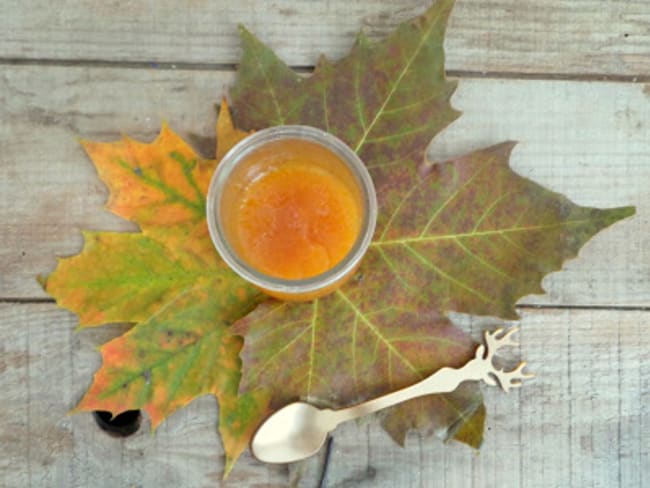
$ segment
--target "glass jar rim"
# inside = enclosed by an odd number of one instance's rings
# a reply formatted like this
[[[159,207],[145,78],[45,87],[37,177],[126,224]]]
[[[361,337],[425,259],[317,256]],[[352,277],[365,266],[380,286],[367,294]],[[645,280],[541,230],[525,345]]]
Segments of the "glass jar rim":
[[[334,286],[341,281],[356,268],[365,254],[374,234],[377,216],[377,200],[373,181],[365,165],[354,151],[337,137],[323,130],[303,125],[283,125],[260,130],[245,138],[228,151],[219,163],[213,175],[208,189],[206,210],[209,233],[216,248],[222,258],[234,272],[247,281],[265,290],[288,295],[313,293]],[[362,221],[359,234],[351,249],[339,263],[323,273],[305,279],[285,279],[267,275],[254,269],[239,256],[228,242],[221,222],[220,199],[229,177],[240,162],[257,149],[273,141],[298,139],[316,143],[335,153],[352,173],[359,186],[363,208]]]

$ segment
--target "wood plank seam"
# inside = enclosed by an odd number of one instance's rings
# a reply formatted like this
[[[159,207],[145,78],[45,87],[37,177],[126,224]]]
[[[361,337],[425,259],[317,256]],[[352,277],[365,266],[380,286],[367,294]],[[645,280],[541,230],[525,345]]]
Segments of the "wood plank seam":
[[[196,63],[181,61],[167,61],[163,62],[143,61],[120,61],[96,59],[65,59],[43,58],[6,58],[0,57],[0,66],[41,66],[64,67],[86,67],[128,69],[146,69],[186,71],[204,71],[211,72],[218,71],[231,72],[237,70],[237,63]],[[523,80],[579,81],[586,82],[643,83],[650,83],[650,75],[641,73],[624,75],[601,73],[538,72],[496,71],[447,70],[446,75],[450,78]],[[290,65],[290,68],[299,73],[309,74],[314,71],[315,65]]]

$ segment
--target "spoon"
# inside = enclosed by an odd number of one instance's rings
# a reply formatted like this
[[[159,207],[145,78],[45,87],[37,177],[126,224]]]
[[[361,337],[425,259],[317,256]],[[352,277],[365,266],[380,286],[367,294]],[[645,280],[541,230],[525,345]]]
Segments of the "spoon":
[[[462,382],[470,380],[483,381],[492,386],[498,383],[504,391],[521,386],[523,380],[534,375],[522,372],[526,364],[522,362],[513,370],[505,371],[494,366],[492,360],[497,350],[503,347],[517,345],[511,338],[518,328],[513,328],[502,334],[503,329],[498,329],[491,333],[486,330],[484,338],[485,344],[478,345],[474,358],[458,369],[445,367],[419,382],[405,388],[351,407],[336,410],[319,408],[305,402],[294,402],[280,409],[264,421],[255,433],[251,443],[251,451],[258,460],[269,463],[286,463],[298,461],[309,457],[317,453],[325,442],[329,433],[341,423],[358,418],[420,396],[454,391]]]

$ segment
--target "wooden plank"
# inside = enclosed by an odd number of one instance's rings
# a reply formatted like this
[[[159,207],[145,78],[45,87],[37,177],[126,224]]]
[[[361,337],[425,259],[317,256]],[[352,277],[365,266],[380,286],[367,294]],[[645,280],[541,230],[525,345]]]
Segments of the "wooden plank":
[[[98,0],[53,3],[46,0],[29,0],[5,4],[0,22],[0,57],[10,59],[96,60],[124,62],[237,63],[239,56],[237,25],[243,23],[276,49],[282,58],[292,65],[313,65],[321,52],[335,58],[343,55],[352,44],[357,31],[362,27],[373,38],[383,37],[401,21],[419,14],[430,2],[426,0],[402,0],[399,4],[377,0],[331,0],[326,2],[286,0],[263,2],[252,0],[191,1],[181,4],[173,0],[143,0],[117,3]],[[450,25],[448,40],[448,69],[478,72],[649,76],[650,71],[650,6],[646,0],[607,2],[600,0],[458,0]]]
[[[650,342],[646,330],[650,312],[635,312],[549,309],[524,312],[519,349],[512,355],[524,357],[538,377],[526,386],[507,395],[494,388],[485,388],[489,419],[485,442],[479,455],[454,442],[445,447],[437,440],[409,436],[405,450],[393,444],[373,419],[345,425],[336,431],[325,486],[412,487],[428,486],[545,487],[560,486],[641,488],[650,475]],[[95,487],[130,486],[218,486],[222,465],[222,450],[215,431],[217,403],[205,396],[176,413],[151,436],[147,423],[133,436],[117,440],[100,431],[89,414],[66,415],[84,392],[100,359],[93,347],[117,335],[119,328],[110,327],[74,333],[75,318],[49,304],[0,304],[0,388],[3,393],[0,411],[0,485],[8,488],[38,486]],[[284,486],[290,482],[303,487],[316,487],[323,457],[289,467],[269,467],[256,462],[246,453],[236,467],[227,486]],[[494,327],[494,320],[455,318],[477,338],[484,327]]]
[[[494,388],[485,388],[488,416],[486,438],[479,454],[455,442],[444,446],[437,439],[422,439],[415,435],[408,437],[405,450],[392,444],[374,420],[343,426],[336,431],[325,486],[392,487],[420,487],[424,486],[541,488],[573,486],[578,487],[643,487],[650,476],[650,411],[647,406],[650,395],[650,340],[645,332],[649,312],[539,310],[524,313],[518,354],[529,362],[529,368],[538,375],[529,385],[507,395]],[[298,486],[311,487],[320,469],[320,463],[312,463],[299,479]],[[478,338],[481,328],[494,325],[489,320],[464,321]]]
[[[76,321],[72,314],[56,309],[52,304],[0,304],[0,390],[3,394],[0,406],[0,486],[8,488],[39,487],[59,487],[176,486],[213,487],[218,485],[222,475],[223,452],[216,430],[218,413],[216,402],[212,397],[202,397],[175,414],[152,435],[147,420],[136,434],[126,438],[114,438],[100,430],[90,414],[68,415],[90,383],[94,370],[99,366],[100,358],[95,347],[119,334],[117,326],[73,333]],[[242,458],[231,478],[232,486],[285,486],[287,477],[286,468],[262,465],[246,454]]]
[[[54,256],[77,254],[81,246],[80,229],[133,230],[132,226],[100,209],[107,195],[75,137],[112,141],[122,132],[145,139],[153,138],[163,117],[207,155],[212,154],[215,113],[213,103],[233,80],[231,72],[35,66],[16,66],[0,68],[0,232],[3,244],[0,248],[0,297],[45,298],[33,277],[51,271],[55,265]],[[604,207],[637,204],[638,215],[603,232],[584,248],[579,259],[567,263],[565,271],[548,277],[544,282],[548,295],[523,299],[527,304],[646,306],[650,301],[650,237],[648,216],[650,212],[650,140],[647,123],[650,118],[650,98],[642,86],[634,84],[478,79],[463,79],[453,103],[466,114],[433,143],[430,157],[437,159],[509,139],[521,140],[511,161],[516,171],[568,196],[579,203]]]

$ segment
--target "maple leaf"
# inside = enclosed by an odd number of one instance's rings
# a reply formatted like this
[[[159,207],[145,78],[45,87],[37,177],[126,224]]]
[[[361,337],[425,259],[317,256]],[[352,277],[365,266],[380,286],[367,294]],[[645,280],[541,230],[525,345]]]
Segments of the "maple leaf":
[[[441,367],[458,365],[471,356],[472,343],[442,317],[449,311],[517,318],[515,302],[524,295],[543,292],[539,282],[545,274],[560,269],[564,260],[575,256],[582,245],[599,230],[633,213],[631,208],[600,210],[576,206],[567,199],[515,174],[507,165],[512,143],[501,144],[440,165],[423,162],[429,140],[459,115],[448,104],[456,84],[445,79],[443,50],[444,30],[454,0],[439,0],[419,18],[401,25],[387,40],[372,44],[361,34],[349,55],[334,64],[322,58],[311,77],[299,77],[246,29],[241,29],[244,51],[233,96],[237,124],[249,128],[288,123],[316,126],[337,135],[358,153],[373,176],[380,205],[376,234],[356,279],[330,296],[307,304],[265,302],[231,329],[245,338],[240,392],[267,391],[274,409],[300,397],[335,407],[350,405],[412,383]],[[485,412],[476,384],[450,394],[433,396],[397,406],[383,421],[383,426],[399,444],[412,427],[424,433],[441,429],[472,446],[480,445]]]
[[[232,331],[246,337],[242,354],[243,365],[241,391],[267,391],[271,397],[271,408],[276,409],[298,398],[332,407],[352,405],[403,387],[427,376],[443,366],[460,367],[472,357],[476,346],[469,336],[454,326],[446,319],[431,313],[412,311],[401,307],[398,301],[386,300],[382,305],[351,297],[349,289],[361,292],[374,285],[358,284],[344,287],[327,297],[305,304],[270,301],[260,305],[250,314],[234,324]],[[428,397],[425,404],[419,403],[422,425],[444,427],[465,424],[482,404],[480,391],[472,384],[451,393]],[[403,443],[405,432],[403,422],[418,422],[402,414],[413,408],[414,403],[408,402],[392,409],[394,413],[385,417],[384,424],[396,440]]]
[[[426,174],[401,165],[372,169],[379,195],[381,222],[356,279],[330,296],[307,304],[271,302],[263,304],[233,326],[232,331],[245,337],[241,391],[269,391],[274,409],[298,397],[340,406],[356,403],[416,382],[443,366],[457,367],[471,357],[474,345],[446,321],[430,314],[452,311],[517,318],[514,306],[520,296],[543,291],[538,283],[545,274],[560,268],[564,260],[575,255],[584,242],[601,229],[633,213],[631,208],[600,210],[576,206],[563,197],[515,174],[507,164],[512,144],[503,144],[444,163],[429,166]],[[463,439],[480,444],[480,436],[467,437],[467,431],[478,427],[464,424],[481,421],[482,415],[472,417],[481,405],[477,392],[458,391],[451,395],[430,397],[429,401],[419,400],[419,407],[407,404],[396,408],[383,425],[398,442],[403,442],[406,431],[412,427],[428,431],[442,427],[463,429]]]
[[[600,210],[581,207],[515,174],[506,164],[512,145],[501,145],[441,164],[424,164],[424,154],[431,138],[460,115],[448,103],[457,83],[444,79],[443,34],[454,0],[440,0],[419,18],[401,25],[385,42],[371,44],[362,34],[349,55],[334,64],[322,58],[312,76],[302,79],[243,28],[244,51],[238,82],[232,92],[240,125],[252,129],[275,124],[300,123],[324,128],[347,142],[367,163],[378,191],[380,211],[375,239],[359,272],[350,283],[331,295],[308,304],[261,302],[261,294],[230,271],[218,256],[210,240],[205,218],[205,195],[216,161],[248,133],[235,128],[224,100],[217,125],[217,160],[204,160],[165,125],[155,142],[146,144],[127,138],[114,143],[82,143],[111,191],[107,209],[140,225],[141,233],[85,232],[85,247],[79,255],[60,260],[57,269],[43,283],[58,304],[79,314],[81,328],[112,322],[135,322],[132,330],[101,347],[103,364],[76,410],[107,410],[115,413],[140,407],[150,415],[153,428],[177,409],[204,393],[216,396],[220,406],[219,428],[226,453],[226,476],[267,410],[299,397],[334,406],[348,405],[409,384],[444,366],[459,366],[473,355],[474,342],[444,317],[449,310],[515,317],[514,303],[523,295],[541,291],[539,280],[571,256],[598,230],[632,213],[631,208]],[[481,443],[485,411],[477,384],[467,384],[449,394],[426,397],[393,408],[381,424],[401,444],[408,430],[430,431],[444,429],[447,434],[476,447]]]
[[[285,64],[267,47],[244,28],[240,28],[243,50],[237,81],[231,92],[237,126],[251,129],[284,124],[303,124],[320,128],[337,136],[357,152],[362,160],[371,165],[401,164],[406,160],[421,162],[432,138],[461,114],[448,103],[458,82],[446,80],[444,66],[444,36],[448,17],[455,0],[439,0],[420,17],[402,24],[384,41],[372,44],[361,32],[349,55],[334,64],[322,56],[312,75],[306,78],[299,76]]]
[[[205,196],[216,161],[202,159],[179,137],[165,125],[154,143],[144,144],[128,138],[112,143],[82,142],[110,192],[107,209],[140,225],[141,233],[84,232],[85,245],[80,255],[60,260],[57,268],[45,281],[45,290],[57,299],[58,304],[78,314],[81,328],[112,322],[136,322],[130,331],[100,347],[103,363],[92,384],[74,411],[105,410],[115,414],[130,409],[143,409],[149,416],[154,429],[169,415],[198,396],[210,393],[218,398],[220,407],[219,428],[226,453],[226,475],[247,444],[259,418],[266,412],[266,397],[260,393],[237,398],[240,366],[241,339],[227,333],[227,327],[235,320],[251,310],[260,298],[259,292],[235,275],[219,257],[209,237],[205,216]],[[224,100],[217,125],[218,156],[248,134],[235,129]]]

